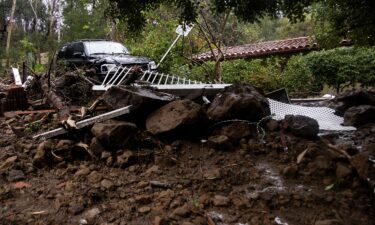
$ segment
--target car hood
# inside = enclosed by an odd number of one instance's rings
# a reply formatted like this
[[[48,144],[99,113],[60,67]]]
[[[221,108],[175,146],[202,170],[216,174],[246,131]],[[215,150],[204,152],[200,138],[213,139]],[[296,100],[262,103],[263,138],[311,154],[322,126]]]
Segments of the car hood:
[[[147,64],[151,61],[149,58],[145,57],[137,56],[127,55],[123,54],[125,55],[96,55],[92,57],[96,57],[95,58],[91,60],[95,63],[106,64],[104,63],[115,64]]]

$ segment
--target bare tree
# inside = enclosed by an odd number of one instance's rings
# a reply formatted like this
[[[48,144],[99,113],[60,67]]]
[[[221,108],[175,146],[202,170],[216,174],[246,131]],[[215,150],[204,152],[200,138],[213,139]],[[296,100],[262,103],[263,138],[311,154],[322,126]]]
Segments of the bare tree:
[[[16,6],[16,0],[13,0],[11,11],[10,15],[9,24],[7,27],[7,35],[6,48],[5,50],[7,59],[7,63],[6,64],[8,68],[9,66],[10,61],[9,56],[9,51],[11,40],[12,31],[13,25],[14,14]]]

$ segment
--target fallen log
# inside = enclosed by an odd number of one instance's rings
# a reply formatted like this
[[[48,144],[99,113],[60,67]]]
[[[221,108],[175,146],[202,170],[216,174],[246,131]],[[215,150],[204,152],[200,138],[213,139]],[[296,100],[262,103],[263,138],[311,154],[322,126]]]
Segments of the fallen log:
[[[42,90],[47,99],[48,103],[52,106],[57,109],[57,113],[60,123],[64,124],[68,119],[70,115],[70,110],[68,105],[66,105],[56,93],[57,92],[53,91],[49,84],[48,78],[46,74],[42,74],[44,75],[38,77],[38,80],[40,84]]]

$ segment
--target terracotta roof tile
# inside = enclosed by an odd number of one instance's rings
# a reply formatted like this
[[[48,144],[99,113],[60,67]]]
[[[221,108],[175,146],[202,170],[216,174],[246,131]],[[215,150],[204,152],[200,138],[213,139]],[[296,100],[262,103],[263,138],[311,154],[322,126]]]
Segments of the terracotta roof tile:
[[[249,44],[237,46],[232,46],[223,48],[222,51],[223,51],[225,60],[229,60],[256,57],[270,55],[301,52],[306,51],[317,49],[317,44],[312,42],[309,37],[301,37],[289,39],[272,41]],[[211,52],[204,53],[193,56],[193,61],[207,61],[214,60]],[[218,54],[218,50],[214,50],[214,55]]]

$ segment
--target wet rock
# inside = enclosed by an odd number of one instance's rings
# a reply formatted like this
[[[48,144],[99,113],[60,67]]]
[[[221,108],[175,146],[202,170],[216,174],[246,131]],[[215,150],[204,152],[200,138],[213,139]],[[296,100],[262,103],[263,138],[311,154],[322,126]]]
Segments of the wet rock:
[[[25,175],[22,170],[10,170],[8,173],[7,179],[10,183],[11,182],[23,180],[26,178]]]
[[[170,103],[160,108],[149,115],[146,121],[146,126],[147,130],[153,134],[157,134],[169,132],[179,128],[185,128],[194,125],[199,121],[200,117],[201,109],[200,105],[189,100],[179,100]]]
[[[54,149],[55,144],[54,142],[50,140],[46,140],[38,145],[36,152],[33,159],[33,164],[37,166],[41,166],[43,164],[46,157],[47,152],[49,152]]]
[[[339,225],[342,223],[338,220],[334,219],[329,219],[331,220],[320,220],[315,222],[315,225]]]
[[[169,225],[170,223],[168,219],[158,216],[157,215],[154,219],[152,224],[155,225]]]
[[[268,100],[256,90],[253,86],[246,84],[236,84],[226,88],[223,92],[217,94],[213,101],[207,110],[207,115],[209,119],[217,121],[221,120],[230,119],[243,119],[253,121],[258,121],[264,117],[270,115],[270,111],[269,104]]]
[[[69,140],[60,140],[60,142],[59,140],[54,148],[54,150],[58,151],[62,151],[69,150],[73,147],[74,143],[73,141]]]
[[[76,177],[86,176],[86,175],[90,174],[91,171],[90,168],[86,167],[84,167],[80,169],[73,175]]]
[[[94,124],[94,125],[91,130],[91,131],[98,140],[104,145],[109,147],[118,148],[124,147],[128,143],[129,139],[133,137],[136,133],[137,132],[137,128],[135,124],[129,122],[109,120],[104,122]]]
[[[317,121],[316,120],[306,116],[300,115],[286,115],[284,120],[283,122],[285,127],[290,130],[292,134],[299,137],[310,138],[316,138],[319,131],[319,125]]]
[[[114,187],[114,183],[111,181],[107,179],[103,179],[101,182],[101,186],[106,189],[110,190]]]
[[[231,143],[229,137],[225,135],[214,135],[216,136],[211,136],[208,138],[208,142],[211,147],[223,149],[229,148],[228,149],[231,147]]]
[[[83,212],[85,208],[83,205],[79,204],[74,204],[68,208],[68,212],[73,215],[77,215]]]
[[[129,166],[135,158],[133,152],[129,151],[124,151],[124,152],[118,155],[116,161],[117,165],[121,167]]]
[[[227,206],[229,204],[230,200],[228,197],[223,196],[219,195],[215,195],[212,201],[214,206],[222,207],[223,206]]]
[[[179,98],[175,96],[165,93],[159,92],[149,89],[142,87],[126,86],[128,87],[118,87],[114,86],[107,90],[103,96],[103,98],[107,105],[114,109],[115,109],[131,105],[133,106],[133,110],[137,112],[136,115],[136,119],[144,119],[149,113],[166,104]]]
[[[349,178],[352,173],[352,169],[347,165],[340,163],[338,163],[336,167],[336,177],[342,179]]]
[[[175,209],[170,216],[171,218],[178,219],[178,217],[182,217],[185,218],[189,216],[191,212],[191,211],[188,205],[186,204],[182,206]]]
[[[210,180],[219,179],[221,176],[220,169],[211,169],[209,170],[204,172],[203,176],[205,179]]]
[[[101,174],[96,171],[92,171],[87,177],[88,181],[93,184],[96,183],[100,182],[100,181],[102,178],[102,174]]]
[[[375,135],[372,136],[365,139],[363,146],[362,151],[351,158],[351,164],[356,170],[360,178],[365,181],[369,182],[370,186],[375,187],[375,166],[374,168],[375,160]]]
[[[93,208],[89,210],[85,213],[85,217],[90,220],[93,220],[96,216],[100,214],[102,212],[98,209],[100,208]]]
[[[151,207],[147,206],[142,206],[144,207],[140,207],[138,210],[138,212],[143,214],[146,213],[150,212],[151,211]]]
[[[353,126],[358,127],[368,123],[375,123],[375,106],[367,105],[362,105],[358,106],[352,107],[347,110],[346,111],[344,115],[344,122],[343,124],[347,126]]]
[[[289,178],[293,178],[297,176],[298,172],[298,166],[296,165],[288,165],[290,166],[286,166],[282,171],[282,174],[287,177]]]
[[[14,166],[16,161],[18,158],[17,156],[13,156],[8,158],[0,165],[0,173],[1,173],[6,170],[13,167]]]
[[[335,98],[334,102],[338,102],[338,104],[335,108],[336,112],[335,113],[336,115],[343,116],[346,110],[354,106],[365,105],[370,105],[375,106],[375,92],[371,91],[360,90],[362,91],[353,92],[349,92],[343,93]]]
[[[100,156],[103,151],[104,153],[105,149],[101,143],[100,142],[98,138],[94,137],[93,139],[92,137],[89,147],[90,151],[96,155],[96,156]]]
[[[257,126],[244,122],[233,122],[229,124],[228,124],[216,129],[213,131],[213,135],[219,136],[227,136],[230,140],[231,142],[235,142],[243,138],[248,137],[252,137],[256,135],[257,134],[256,127]]]
[[[279,130],[280,126],[278,121],[273,119],[270,119],[270,120],[266,122],[266,126],[267,130],[271,131],[275,131]]]

